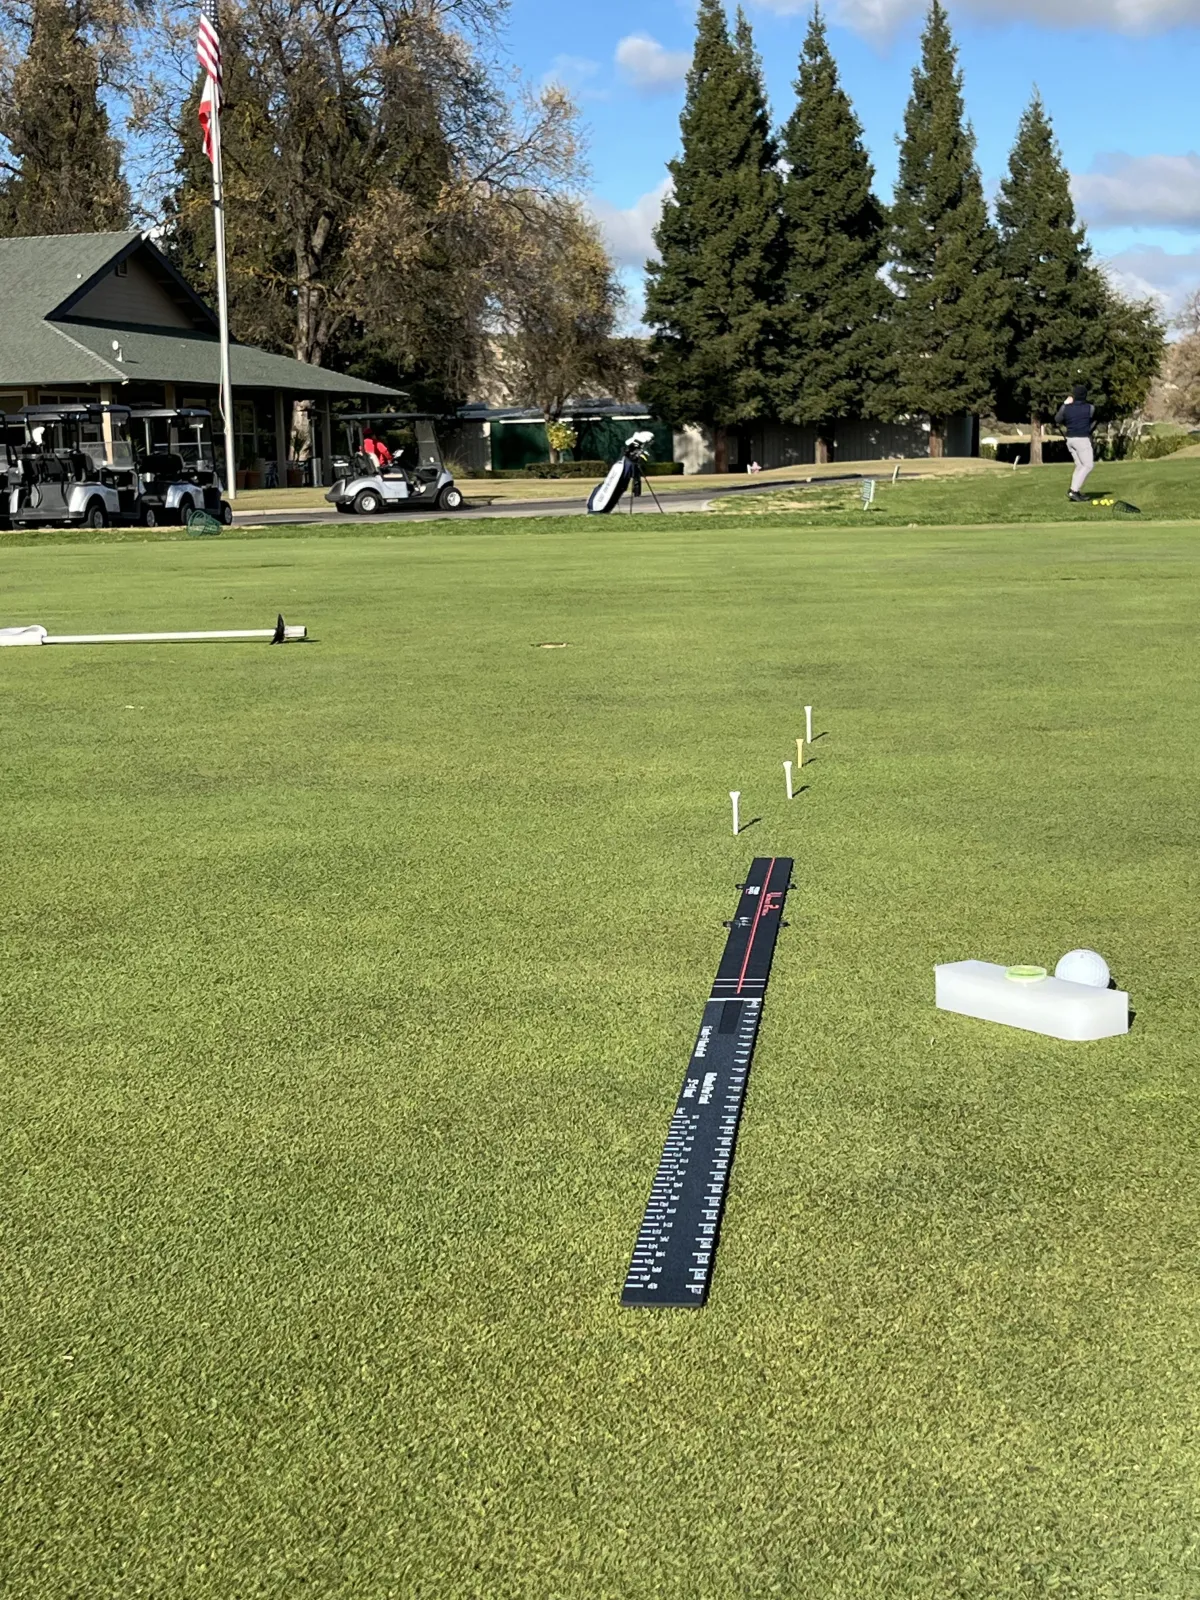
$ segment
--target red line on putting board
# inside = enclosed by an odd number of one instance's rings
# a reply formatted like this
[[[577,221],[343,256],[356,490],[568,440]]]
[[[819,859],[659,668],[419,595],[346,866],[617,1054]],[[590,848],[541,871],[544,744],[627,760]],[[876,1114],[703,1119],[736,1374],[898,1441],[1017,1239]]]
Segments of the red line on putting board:
[[[653,1183],[622,1294],[622,1304],[700,1307],[707,1297],[750,1066],[793,864],[790,858],[757,858],[751,866],[704,1014]]]
[[[741,993],[746,971],[748,967],[765,905],[769,899],[769,887],[771,874],[776,864],[777,858],[770,858],[766,873],[758,900],[754,921],[752,925],[745,955],[738,979],[738,993]]]

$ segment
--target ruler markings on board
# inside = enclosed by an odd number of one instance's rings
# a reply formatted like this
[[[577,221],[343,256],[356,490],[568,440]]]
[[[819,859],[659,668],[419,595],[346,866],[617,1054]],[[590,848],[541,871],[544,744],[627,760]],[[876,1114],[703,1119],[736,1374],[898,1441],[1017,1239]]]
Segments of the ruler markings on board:
[[[622,1294],[624,1305],[702,1306],[707,1297],[747,1082],[793,863],[790,858],[757,858],[751,866],[704,1014],[654,1179]]]

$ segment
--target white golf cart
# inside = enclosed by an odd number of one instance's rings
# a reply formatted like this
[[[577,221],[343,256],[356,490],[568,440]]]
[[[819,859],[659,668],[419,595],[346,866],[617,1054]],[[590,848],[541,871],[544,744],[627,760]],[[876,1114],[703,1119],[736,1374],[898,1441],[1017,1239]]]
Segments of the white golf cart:
[[[13,419],[22,429],[23,441],[18,448],[19,470],[10,479],[7,514],[14,527],[31,523],[84,525],[94,528],[136,520],[136,488],[133,455],[127,435],[129,407],[102,403],[27,406]]]
[[[210,413],[207,409],[139,406],[131,410],[130,429],[136,461],[139,515],[145,527],[164,522],[186,524],[193,511],[204,511],[228,527],[232,522],[232,507],[222,496],[213,447]]]
[[[463,496],[443,460],[431,413],[378,412],[342,416],[348,442],[348,454],[333,459],[334,483],[324,497],[341,512],[368,515],[396,509],[432,507],[453,512],[463,505]],[[378,438],[392,459],[382,462],[363,447],[366,440]]]

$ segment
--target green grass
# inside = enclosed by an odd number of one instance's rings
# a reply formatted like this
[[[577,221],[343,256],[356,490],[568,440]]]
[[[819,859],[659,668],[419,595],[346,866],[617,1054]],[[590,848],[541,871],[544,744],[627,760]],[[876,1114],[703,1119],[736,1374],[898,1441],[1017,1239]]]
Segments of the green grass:
[[[1018,467],[970,475],[951,475],[892,483],[884,462],[878,479],[876,504],[867,515],[873,523],[891,526],[962,526],[1060,522],[1088,528],[1114,520],[1114,510],[1100,505],[1073,503],[1067,499],[1073,469],[1069,466]],[[1138,507],[1142,520],[1165,521],[1190,520],[1200,516],[1200,459],[1169,457],[1157,461],[1098,463],[1085,489],[1092,500],[1121,499]],[[858,483],[850,485],[814,485],[746,499],[728,498],[716,504],[718,513],[736,516],[786,514],[794,525],[857,527],[865,520]]]
[[[466,1600],[995,1600],[1191,1600],[1200,1590],[1200,1107],[1197,1103],[1200,581],[1193,529],[1129,525],[830,535],[778,522],[477,526],[470,537],[319,537],[5,547],[4,618],[66,630],[237,626],[282,611],[311,628],[311,645],[29,649],[0,654],[6,861],[0,909],[0,1587],[8,1600]],[[702,1313],[621,1311],[618,1292],[743,867],[758,852],[794,853],[799,867],[753,1074],[711,1302]],[[1129,1037],[1076,1047],[936,1012],[933,963],[967,956],[1048,963],[1077,943],[1102,949],[1138,1011]],[[788,808],[781,771],[811,701],[819,733],[806,792]],[[756,826],[729,836],[728,789]]]

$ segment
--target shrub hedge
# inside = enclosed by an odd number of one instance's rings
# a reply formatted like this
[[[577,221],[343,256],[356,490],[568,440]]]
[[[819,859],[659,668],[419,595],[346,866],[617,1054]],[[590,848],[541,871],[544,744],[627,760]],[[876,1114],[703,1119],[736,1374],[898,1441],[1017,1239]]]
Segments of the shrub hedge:
[[[1101,436],[1094,440],[1096,461],[1133,459],[1142,460],[1160,459],[1173,454],[1193,441],[1189,433],[1147,434],[1135,439],[1123,434],[1108,438]],[[1030,445],[1028,441],[1010,441],[991,445],[981,445],[981,457],[1007,463],[1030,464]],[[1043,440],[1043,459],[1046,464],[1066,464],[1071,459],[1065,438],[1051,437]]]
[[[1135,459],[1146,460],[1158,459],[1171,455],[1193,442],[1190,434],[1182,432],[1170,434],[1147,435],[1138,440],[1132,453]]]
[[[522,468],[497,469],[486,475],[496,479],[512,480],[517,479],[557,479],[604,478],[613,463],[602,461],[572,460],[555,463],[545,462],[532,463]],[[644,465],[643,472],[645,476],[663,476],[682,474],[684,464],[676,462],[649,462]]]

